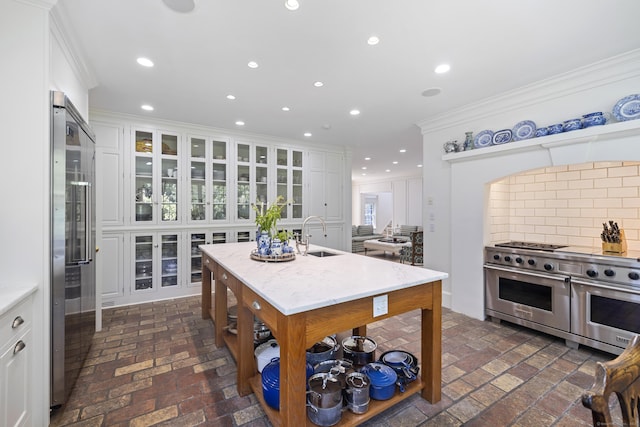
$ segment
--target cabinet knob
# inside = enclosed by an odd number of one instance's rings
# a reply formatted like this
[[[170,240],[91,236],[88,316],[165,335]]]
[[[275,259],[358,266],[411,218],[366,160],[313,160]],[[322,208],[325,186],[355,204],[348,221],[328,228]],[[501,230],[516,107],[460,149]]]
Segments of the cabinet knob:
[[[21,316],[17,316],[13,321],[12,324],[12,328],[14,329],[18,327],[19,326],[25,322]]]
[[[257,310],[261,310],[261,306],[259,302],[257,301],[253,301],[252,303],[252,307]]]
[[[21,340],[19,340],[15,345],[13,351],[13,353],[14,355],[22,351],[26,346],[26,344]]]

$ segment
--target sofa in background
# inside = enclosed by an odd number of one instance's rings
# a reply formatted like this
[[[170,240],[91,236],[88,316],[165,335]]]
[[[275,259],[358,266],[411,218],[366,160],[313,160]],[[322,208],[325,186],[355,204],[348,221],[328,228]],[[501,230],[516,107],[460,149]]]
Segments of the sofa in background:
[[[363,242],[366,240],[377,239],[384,238],[383,234],[375,234],[372,225],[361,225],[357,226],[353,225],[352,228],[352,252],[355,253],[360,252],[364,252],[364,247]]]

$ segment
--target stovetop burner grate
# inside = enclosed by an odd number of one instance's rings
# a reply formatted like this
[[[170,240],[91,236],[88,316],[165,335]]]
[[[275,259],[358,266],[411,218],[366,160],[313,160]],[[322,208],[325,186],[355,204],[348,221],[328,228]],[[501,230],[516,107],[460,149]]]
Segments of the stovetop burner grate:
[[[558,249],[566,247],[566,245],[561,245],[541,243],[534,242],[514,241],[510,241],[503,243],[495,244],[496,247],[500,247],[520,249],[525,249],[538,250],[552,252]]]

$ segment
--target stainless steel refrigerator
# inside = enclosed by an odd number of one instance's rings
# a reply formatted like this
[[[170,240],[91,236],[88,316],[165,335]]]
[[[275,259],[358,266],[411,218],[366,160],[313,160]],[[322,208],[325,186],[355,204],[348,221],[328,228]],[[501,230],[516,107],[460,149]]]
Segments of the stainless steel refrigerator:
[[[60,92],[51,92],[51,231],[51,377],[50,404],[52,408],[58,407],[66,401],[82,367],[95,331],[96,287],[96,275],[94,258],[96,249],[95,234],[95,185],[95,135],[66,96]]]

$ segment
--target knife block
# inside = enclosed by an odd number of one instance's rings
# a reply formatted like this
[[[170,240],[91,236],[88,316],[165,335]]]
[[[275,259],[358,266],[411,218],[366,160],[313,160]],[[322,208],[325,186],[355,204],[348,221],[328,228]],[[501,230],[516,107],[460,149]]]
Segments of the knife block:
[[[620,229],[620,242],[618,243],[602,242],[602,251],[605,253],[610,253],[621,254],[627,252],[627,244],[624,231],[623,229]]]

